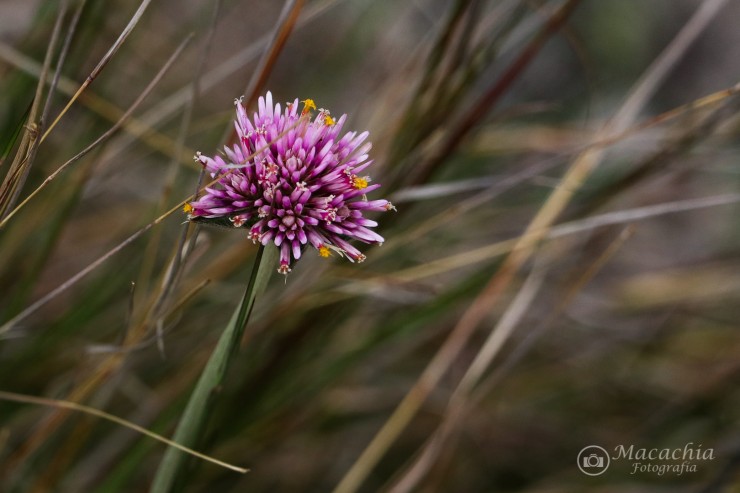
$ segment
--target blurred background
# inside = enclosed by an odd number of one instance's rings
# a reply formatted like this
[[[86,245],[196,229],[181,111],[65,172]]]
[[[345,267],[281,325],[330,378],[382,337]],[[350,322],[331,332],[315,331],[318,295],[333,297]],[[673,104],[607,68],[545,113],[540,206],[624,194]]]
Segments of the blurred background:
[[[709,0],[500,0],[309,0],[305,2],[157,0],[149,5],[120,48],[39,146],[15,208],[63,164],[117,124],[191,32],[194,37],[120,129],[62,172],[2,224],[0,234],[0,391],[85,403],[170,437],[195,382],[246,285],[256,249],[242,231],[201,228],[170,279],[173,255],[187,226],[178,205],[195,192],[200,170],[191,158],[197,149],[210,156],[228,140],[237,96],[271,90],[277,101],[311,98],[334,115],[349,114],[346,130],[370,130],[373,181],[383,184],[370,198],[389,198],[399,211],[377,217],[385,245],[361,248],[369,259],[360,265],[307,253],[287,278],[276,275],[256,307],[237,356],[219,393],[199,451],[252,470],[244,475],[192,459],[182,491],[697,492],[740,491],[740,269],[739,99],[735,94],[740,72],[740,2]],[[0,400],[0,491],[146,492],[166,447],[160,443],[106,420],[40,405]],[[46,1],[4,0],[0,4],[0,173],[7,182],[58,18],[60,28],[48,74],[51,79],[65,39],[69,45],[44,123],[47,128],[130,22],[141,3],[131,0]],[[633,472],[633,460],[615,460],[601,476],[585,476],[577,466],[578,452],[586,446],[682,449],[688,444],[713,451],[713,459],[694,461],[696,472]],[[403,400],[400,425],[392,437],[377,435]],[[535,217],[541,237],[522,247],[523,232]],[[172,209],[178,209],[127,243],[121,243]],[[673,59],[664,72],[658,61],[668,46]],[[575,168],[582,178],[558,185]],[[558,205],[549,199],[557,189],[566,196]],[[373,441],[378,460],[362,454]],[[47,300],[43,298],[72,279],[76,280]],[[581,158],[602,151],[587,167]],[[121,246],[88,272],[83,270]]]

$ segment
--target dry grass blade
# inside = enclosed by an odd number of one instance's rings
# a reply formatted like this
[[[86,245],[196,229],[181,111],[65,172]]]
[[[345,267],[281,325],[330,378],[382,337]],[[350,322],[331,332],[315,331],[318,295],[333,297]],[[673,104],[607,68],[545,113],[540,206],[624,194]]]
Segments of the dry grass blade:
[[[102,58],[64,108],[55,119],[42,136],[41,141],[45,139],[68,110],[105,67],[111,59],[117,52],[136,26],[152,0],[143,0],[127,25],[114,43]]]
[[[20,322],[103,264],[114,255],[126,247],[153,227],[159,224],[173,213],[180,210],[183,205],[197,194],[190,196],[154,220],[137,231],[49,293],[31,305],[0,327],[0,336],[8,332]],[[7,463],[4,469],[11,472],[42,444],[50,433],[58,427],[67,416],[61,411],[51,416],[38,427],[34,433]],[[69,401],[79,401],[87,397],[101,385],[119,368],[123,361],[123,353],[115,353],[98,366],[96,370],[70,394]],[[130,331],[123,345],[138,343],[146,325],[142,324],[136,331]],[[254,153],[248,159],[264,151],[272,143],[268,142],[265,147],[256,149]],[[291,131],[299,122],[284,130],[276,139]],[[211,186],[223,177],[218,176],[204,186]]]
[[[465,346],[476,329],[525,262],[530,259],[537,245],[547,234],[551,226],[589,175],[602,159],[604,151],[600,149],[589,149],[579,156],[565,174],[557,187],[534,217],[501,266],[464,314],[414,385],[336,488],[335,493],[351,493],[356,491],[371,471],[410,422]],[[618,112],[594,140],[599,142],[612,133],[622,131],[630,125],[638,113],[671,69],[727,0],[712,0],[701,5],[691,19],[639,80]]]
[[[477,374],[481,365],[489,362],[508,338],[524,316],[540,290],[547,272],[547,268],[544,255],[540,255],[532,271],[512,301],[503,314],[466,373],[464,378],[450,402],[450,407],[455,403],[456,407],[460,407],[455,394],[468,390],[466,384],[466,377],[472,374]],[[449,433],[443,433],[442,431],[447,423],[443,422],[425,447],[422,453],[407,472],[388,492],[393,493],[402,493],[410,491],[419,483],[428,470],[444,445],[444,440]]]
[[[248,473],[249,469],[239,467],[219,460],[201,453],[172,441],[133,423],[100,410],[73,402],[30,396],[4,391],[0,391],[0,399],[14,402],[39,405],[64,409],[81,412],[93,416],[98,417],[130,429],[147,436],[200,459],[239,473]]]
[[[57,296],[71,287],[110,258],[129,245],[150,229],[159,223],[172,213],[180,209],[181,205],[179,204],[152,222],[146,225],[120,243],[56,288],[32,304],[0,327],[0,336],[6,333],[15,327],[18,323],[26,318]]]
[[[156,142],[150,142],[144,129],[156,127],[166,121],[182,107],[190,99],[191,87],[185,86],[159,102],[156,106],[144,113],[138,121],[141,125],[136,131],[132,128],[129,135],[120,137],[117,142],[111,146],[111,156],[116,156],[124,151],[137,138],[143,139],[148,145],[160,150],[172,148],[172,143],[161,145]],[[255,59],[270,41],[271,35],[267,34],[251,44],[245,47],[212,69],[203,74],[201,85],[203,91],[211,90],[241,68]],[[306,9],[305,15],[301,16],[297,23],[298,29],[323,14],[342,0],[324,0],[326,1],[312,3],[310,7]],[[190,154],[181,158],[185,162],[189,162],[192,151]],[[3,51],[0,43],[0,56]]]
[[[562,224],[552,228],[549,237],[554,238],[578,233],[609,225],[622,224],[645,219],[662,215],[682,212],[737,203],[740,199],[740,194],[725,194],[721,195],[690,199],[641,207],[627,210],[612,212],[590,217],[584,219]]]
[[[609,146],[654,126],[661,124],[685,114],[686,112],[699,110],[708,106],[714,106],[735,95],[740,92],[740,82],[731,87],[715,92],[691,102],[663,113],[637,125],[631,127],[612,136],[606,138],[596,144],[600,146]]]
[[[493,383],[498,382],[502,372],[496,373],[480,386],[471,400],[471,393],[490,364],[523,316],[530,305],[543,280],[545,274],[544,257],[539,255],[540,262],[535,262],[535,267],[514,299],[490,334],[488,339],[467,370],[450,399],[444,419],[412,464],[389,489],[389,493],[402,493],[410,491],[420,483],[443,452],[445,446],[454,432],[461,424],[467,412],[485,395],[490,392]],[[635,228],[627,227],[585,271],[567,292],[561,301],[548,317],[529,335],[532,336],[543,331],[571,302],[577,293],[583,289],[633,234]],[[514,355],[500,369],[510,368],[518,356]],[[517,354],[522,354],[524,345],[532,344],[533,339],[527,338],[521,345]]]
[[[218,22],[222,1],[218,0],[214,3],[212,15],[200,55],[200,59],[191,84],[190,98],[184,110],[176,143],[174,156],[170,161],[164,187],[157,206],[157,215],[164,211],[174,188],[179,169],[179,162],[176,156],[180,156],[185,148],[186,138],[190,129],[194,109],[200,96],[201,78],[205,68]],[[151,319],[153,314],[159,313],[175,284],[179,275],[183,246],[188,235],[190,228],[184,228],[181,234],[156,298],[146,319]],[[160,230],[157,230],[151,237],[145,251],[139,278],[144,285],[143,293],[147,292],[147,286],[154,267],[158,245],[160,240]],[[192,236],[195,241],[196,232]],[[196,192],[202,179],[202,174]]]
[[[52,99],[57,87],[69,48],[85,3],[83,0],[78,7],[69,26],[68,31],[57,61],[55,72],[51,81],[39,122],[39,131],[43,130],[44,125],[47,120],[51,105]],[[17,192],[20,193],[28,173],[34,162],[39,145],[41,141],[37,139],[33,142],[27,157],[24,161],[25,174],[23,179],[20,183]],[[61,22],[58,22],[53,35],[49,47],[50,52],[56,45],[57,26],[61,26]],[[60,8],[59,21],[63,18],[67,8],[67,1],[63,0]],[[46,72],[47,68],[45,59],[42,73]],[[39,77],[39,87],[42,87],[43,77]]]
[[[120,344],[111,344],[93,345],[87,347],[87,354],[117,353],[115,354],[129,353],[150,347],[153,342],[158,342],[156,337],[136,342],[130,340],[131,338],[127,336],[124,342],[125,348]],[[161,314],[162,319],[171,317],[177,312],[184,309],[191,300],[207,286],[211,283],[211,279],[204,279],[198,283],[178,299],[172,305],[165,313]]]
[[[110,250],[59,286],[1,326],[0,327],[0,336],[11,330],[17,323],[26,318],[41,307],[75,284],[81,279],[97,268],[114,255],[130,244],[150,229],[159,224],[168,217],[175,212],[180,211],[185,203],[197,196],[197,192],[196,194],[189,196],[158,217],[154,220],[138,230],[114,248]],[[213,185],[226,175],[219,175],[210,182],[206,183],[203,187],[207,187]],[[265,147],[256,149],[254,153],[246,159],[250,159],[264,150],[271,143],[267,143]],[[287,127],[277,138],[291,131],[299,122]]]
[[[640,111],[645,101],[652,96],[669,72],[685,53],[688,48],[704,30],[719,11],[727,2],[727,0],[708,0],[700,5],[695,13],[670,44],[660,55],[653,65],[636,83],[635,88],[628,99],[609,125],[618,133],[627,129]]]
[[[204,43],[201,57],[200,68],[194,72],[192,97],[184,112],[174,156],[170,163],[165,185],[157,210],[158,215],[163,211],[172,191],[179,167],[177,156],[181,155],[192,116],[192,111],[198,96],[198,83],[207,55],[215,28],[221,1],[215,3],[213,18]],[[174,276],[178,275],[179,257],[182,250],[182,246],[189,228],[183,228],[180,244],[173,255],[178,262],[172,261],[170,267],[166,272],[166,279],[163,283],[159,296],[153,304],[153,312],[160,314],[160,322],[156,327],[163,332],[163,320],[171,311],[162,306],[174,288]],[[146,342],[137,345],[131,338],[140,336],[130,328],[137,327],[134,315],[134,295],[132,282],[132,291],[126,325],[129,329],[124,339],[126,346],[125,352],[149,346]],[[148,278],[146,271],[147,259],[152,267],[160,237],[158,233],[161,231],[158,227],[151,237],[144,255],[142,283],[140,290],[146,294],[146,282]],[[54,463],[63,465],[56,468],[61,469],[66,468],[66,464],[74,458],[74,454],[67,453],[66,454],[63,447],[57,452]],[[205,281],[183,299],[187,299],[208,283]],[[78,438],[68,438],[67,447],[74,448],[73,442]],[[145,325],[141,330],[142,337],[149,325]],[[161,339],[157,338],[160,345],[160,351],[164,353]],[[179,306],[185,300],[180,300]],[[167,278],[171,281],[168,285]]]
[[[420,165],[421,172],[416,175],[412,184],[425,183],[439,166],[459,145],[464,138],[472,129],[495,105],[529,65],[553,34],[559,31],[570,15],[580,2],[580,0],[567,0],[553,15],[548,18],[545,26],[510,65],[497,81],[490,87],[480,99],[473,104],[471,109],[446,137],[444,142],[427,161]]]
[[[167,136],[157,131],[151,126],[157,123],[148,124],[143,118],[131,118],[124,124],[124,128],[127,133],[135,137],[153,149],[158,151],[165,155],[171,155],[175,146],[174,142]],[[125,111],[107,100],[99,96],[89,89],[79,96],[79,102],[93,112],[112,123],[119,120]],[[0,59],[22,71],[36,78],[40,77],[41,65],[31,58],[19,52],[11,46],[0,42]],[[71,97],[78,91],[79,85],[74,81],[61,75],[57,88],[60,93]],[[180,161],[189,163],[192,152],[188,151],[179,157]],[[183,104],[187,97],[182,100]]]
[[[50,175],[12,211],[0,222],[0,230],[4,227],[11,218],[52,181],[69,166],[83,157],[98,146],[106,141],[118,131],[129,117],[145,99],[179,56],[192,39],[194,35],[190,34],[179,46],[163,67],[129,108],[115,124],[107,131],[84,149],[64,163],[55,171]]]
[[[71,21],[59,56],[57,61],[57,65],[49,87],[49,91],[42,114],[41,120],[46,121],[51,106],[51,102],[56,91],[61,77],[61,72],[71,45],[72,40],[76,32],[77,26],[85,6],[86,0],[80,1]],[[43,81],[43,76],[39,78]]]
[[[157,221],[151,223],[138,231],[71,278],[32,304],[0,327],[0,336],[8,332],[20,321],[24,319],[39,308],[86,276],[109,258],[124,248],[164,218],[164,216]],[[180,55],[192,38],[191,34],[180,44],[151,82],[125,115],[126,116],[133,112],[136,108]],[[64,168],[84,155],[113,134],[121,125],[120,120],[118,123],[83,151],[63,165],[54,173],[33,193],[21,204],[19,208],[31,198],[47,183],[60,173]],[[26,445],[15,457],[9,461],[10,464],[17,463],[34,450],[44,439],[46,427],[42,426],[34,436],[30,438]],[[6,218],[11,218],[12,214]]]
[[[0,187],[0,219],[6,218],[8,213],[13,207],[24,185],[37,151],[39,143],[39,133],[43,130],[44,120],[43,116],[37,121],[37,116],[41,107],[43,92],[53,56],[61,30],[63,20],[67,7],[67,1],[63,0],[60,5],[58,13],[42,67],[33,102],[28,117],[26,131],[23,136],[20,146],[7,174]],[[44,109],[49,109],[47,104]]]
[[[287,0],[284,6],[276,25],[272,38],[268,44],[269,48],[263,55],[258,65],[255,77],[253,77],[245,91],[247,97],[245,102],[246,106],[250,106],[255,103],[260,92],[262,91],[276,61],[296,23],[304,2],[304,0]]]
[[[287,0],[284,5],[267,48],[259,62],[258,66],[245,91],[246,97],[244,103],[246,107],[250,107],[255,103],[267,80],[278,57],[284,46],[298,19],[304,0]],[[237,134],[230,123],[223,140],[229,135],[228,141],[233,141]]]
[[[386,256],[401,246],[420,237],[463,214],[498,196],[505,191],[533,178],[546,171],[555,167],[569,155],[584,151],[591,147],[608,147],[618,143],[640,132],[683,116],[688,113],[714,107],[726,102],[730,98],[737,95],[740,90],[740,83],[731,87],[715,92],[691,102],[672,109],[632,126],[625,130],[595,143],[572,149],[537,163],[515,174],[494,180],[490,187],[456,204],[452,207],[437,215],[429,218],[400,235],[397,235],[388,242],[384,249],[375,254],[374,259]],[[390,197],[394,203],[425,199],[440,196],[446,193],[454,193],[465,188],[471,190],[483,187],[489,182],[488,178],[450,183],[442,183],[401,189]],[[696,141],[695,132],[692,128],[686,135]],[[472,263],[480,261],[476,256],[469,259]],[[663,156],[665,152],[661,151],[656,156]],[[414,271],[417,267],[411,267],[409,271]],[[708,125],[710,130],[714,126]]]
[[[574,234],[591,231],[597,228],[612,225],[616,225],[639,221],[664,215],[732,204],[740,202],[740,194],[724,194],[722,195],[675,201],[606,213],[564,223],[549,228],[545,239],[551,240]],[[428,262],[424,264],[396,271],[391,277],[395,282],[414,282],[429,276],[441,274],[450,271],[483,262],[512,251],[517,244],[517,238],[512,238]]]

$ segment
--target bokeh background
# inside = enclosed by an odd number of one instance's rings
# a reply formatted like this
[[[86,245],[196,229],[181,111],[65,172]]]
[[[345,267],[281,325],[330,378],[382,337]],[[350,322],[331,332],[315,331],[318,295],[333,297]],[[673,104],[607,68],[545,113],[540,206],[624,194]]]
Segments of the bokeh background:
[[[62,164],[115,125],[191,31],[195,37],[120,131],[62,172],[0,229],[0,323],[6,323],[194,192],[200,171],[191,158],[196,149],[211,154],[229,138],[234,98],[246,93],[261,73],[277,101],[311,98],[334,115],[349,114],[348,128],[371,131],[374,180],[385,185],[371,196],[389,198],[399,211],[379,217],[384,246],[363,248],[369,259],[360,265],[308,253],[286,278],[276,275],[257,305],[234,363],[219,394],[199,451],[251,469],[245,476],[194,459],[182,491],[333,491],[355,464],[367,464],[362,453],[425,371],[442,372],[394,440],[388,441],[356,491],[529,492],[740,491],[740,273],[738,99],[734,91],[700,99],[736,85],[740,76],[740,2],[708,0],[582,0],[541,45],[537,38],[562,3],[557,1],[311,0],[305,2],[157,0],[153,1],[120,49],[42,143],[20,196],[25,198]],[[162,280],[185,227],[185,216],[178,210],[72,285],[0,333],[0,391],[82,402],[170,437],[195,381],[242,294],[256,249],[242,231],[202,228],[187,255],[171,294],[162,296]],[[48,406],[0,400],[0,491],[146,492],[166,446],[123,427],[82,413],[63,413]],[[62,1],[1,0],[0,5],[0,149],[5,149],[0,175],[5,177],[16,147]],[[140,4],[133,0],[86,1],[49,107],[51,121],[114,43]],[[576,457],[584,446],[682,449],[687,444],[713,449],[714,460],[696,461],[696,473],[632,473],[632,461],[614,461],[606,473],[591,478],[578,470]],[[585,148],[598,139],[606,152],[554,221],[557,226],[513,272],[506,270],[508,253]],[[624,131],[599,134],[681,31],[694,36]],[[300,12],[273,64],[263,64],[285,7]],[[480,352],[495,329],[501,346],[486,360]],[[79,2],[70,0],[60,33],[64,40]],[[462,338],[448,339],[473,315],[475,329]],[[461,342],[447,366],[434,356]],[[469,367],[482,357],[486,363],[471,384]]]

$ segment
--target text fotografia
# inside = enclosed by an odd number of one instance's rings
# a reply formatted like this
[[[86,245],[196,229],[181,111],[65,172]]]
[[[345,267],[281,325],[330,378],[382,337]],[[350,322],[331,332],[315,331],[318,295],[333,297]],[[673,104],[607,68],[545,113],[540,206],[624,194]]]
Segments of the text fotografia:
[[[603,474],[609,467],[612,461],[631,461],[631,475],[639,473],[651,473],[660,476],[671,474],[679,476],[685,473],[696,472],[699,462],[714,460],[714,450],[710,448],[704,449],[701,444],[697,445],[690,441],[682,448],[637,448],[633,445],[628,446],[620,445],[616,446],[611,454],[604,448],[594,445],[586,446],[579,454],[577,460],[578,468],[586,475],[595,476]]]
[[[697,472],[697,463],[691,461],[706,461],[714,459],[714,452],[713,448],[702,449],[700,445],[694,447],[693,441],[680,448],[668,448],[658,449],[636,448],[632,444],[628,448],[622,445],[615,447],[614,460],[625,459],[633,462],[631,474],[642,473],[654,473],[660,476],[671,473],[679,476],[686,472]],[[665,463],[661,461],[671,461],[674,463]],[[677,464],[673,461],[682,461]]]
[[[685,461],[680,464],[666,464],[644,463],[637,462],[633,463],[631,475],[638,473],[656,473],[659,477],[667,473],[672,473],[679,477],[685,472],[697,472],[697,464]]]

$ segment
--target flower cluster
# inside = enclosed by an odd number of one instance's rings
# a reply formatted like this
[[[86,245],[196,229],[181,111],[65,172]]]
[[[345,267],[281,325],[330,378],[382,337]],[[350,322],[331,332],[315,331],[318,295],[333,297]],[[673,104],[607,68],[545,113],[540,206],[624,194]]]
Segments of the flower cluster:
[[[298,99],[287,104],[283,112],[279,103],[273,106],[272,95],[268,92],[265,98],[259,97],[258,111],[250,121],[241,99],[235,100],[237,145],[224,147],[225,155],[209,157],[197,152],[196,158],[216,180],[198,199],[184,206],[190,220],[205,222],[227,223],[234,227],[249,229],[249,238],[264,245],[274,243],[280,250],[280,273],[287,274],[293,261],[300,258],[305,247],[310,244],[324,257],[328,257],[332,251],[360,263],[366,257],[348,241],[352,239],[371,244],[382,244],[384,238],[371,230],[377,223],[362,216],[364,211],[386,211],[394,208],[388,200],[368,200],[366,194],[378,188],[378,184],[370,184],[370,177],[358,174],[371,165],[368,154],[372,144],[365,142],[369,132],[340,134],[346,120],[346,114],[335,120],[326,109],[318,109],[312,100],[306,99],[300,112]],[[318,113],[312,120],[312,109]]]

